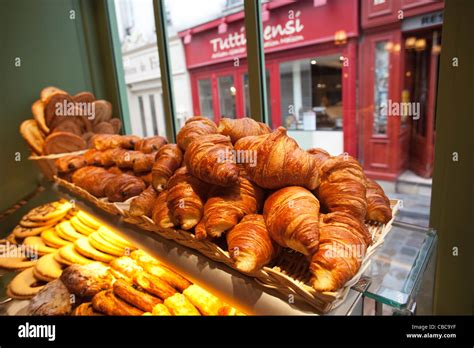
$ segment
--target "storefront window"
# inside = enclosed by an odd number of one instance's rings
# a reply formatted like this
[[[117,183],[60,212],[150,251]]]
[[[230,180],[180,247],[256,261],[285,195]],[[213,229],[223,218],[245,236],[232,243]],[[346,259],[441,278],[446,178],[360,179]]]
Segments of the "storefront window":
[[[243,79],[245,98],[245,117],[251,117],[250,106],[249,84],[248,74],[247,73],[243,75]],[[266,101],[267,105],[267,111],[270,116],[271,114],[271,105],[270,78],[270,74],[268,70],[266,70],[266,91],[267,97]]]
[[[375,65],[374,74],[375,72],[374,81],[374,113],[373,130],[374,134],[387,134],[387,116],[386,107],[388,100],[389,63],[389,41],[380,41],[375,44]]]
[[[222,118],[226,117],[229,118],[236,118],[236,105],[235,101],[236,95],[236,88],[234,84],[234,80],[232,76],[226,75],[228,76],[222,76],[217,78],[218,82],[219,103],[220,107],[220,113]]]
[[[201,115],[213,119],[214,117],[213,103],[212,92],[212,84],[210,79],[202,79],[198,81],[198,87],[199,99]]]
[[[281,103],[282,124],[289,129],[310,131],[321,130],[342,130],[342,83],[341,79],[342,65],[338,55],[332,56],[318,57],[281,63],[280,68]]]

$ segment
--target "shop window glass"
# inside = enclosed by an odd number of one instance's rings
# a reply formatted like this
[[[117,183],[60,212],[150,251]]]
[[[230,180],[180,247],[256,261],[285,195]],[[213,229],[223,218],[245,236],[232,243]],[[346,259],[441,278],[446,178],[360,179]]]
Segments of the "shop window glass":
[[[222,76],[218,78],[218,85],[219,99],[220,111],[221,117],[234,118],[236,117],[236,105],[235,103],[236,89],[234,85],[234,80],[232,76]]]
[[[153,129],[153,133],[154,135],[158,135],[158,126],[156,117],[155,100],[154,96],[155,95],[151,94],[149,96],[151,114]]]
[[[374,105],[373,130],[374,134],[387,134],[387,112],[386,107],[388,100],[389,64],[389,49],[388,41],[380,41],[375,44],[375,56],[374,79]]]
[[[250,106],[249,84],[248,74],[247,73],[243,75],[244,94],[245,98],[245,117],[251,117]],[[271,105],[270,100],[271,102],[270,87],[270,74],[268,70],[266,70],[266,92],[267,96],[266,100],[267,106],[267,111],[270,116],[271,114]]]
[[[148,136],[147,131],[145,116],[145,112],[144,107],[143,98],[142,96],[138,96],[139,112],[140,119],[141,131],[140,133],[144,136]]]
[[[202,79],[198,81],[198,89],[199,97],[200,115],[213,119],[214,117],[213,101],[212,92],[212,84],[210,79]]]
[[[342,65],[338,55],[317,57],[280,63],[281,109],[282,125],[291,130],[315,131],[320,130],[342,130]]]

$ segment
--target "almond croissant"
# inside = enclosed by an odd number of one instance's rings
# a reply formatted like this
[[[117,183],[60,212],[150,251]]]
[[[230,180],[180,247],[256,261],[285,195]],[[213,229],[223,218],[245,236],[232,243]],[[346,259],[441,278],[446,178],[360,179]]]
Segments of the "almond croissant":
[[[270,195],[265,202],[263,213],[268,230],[272,239],[282,247],[287,247],[297,251],[305,255],[312,255],[317,251],[319,239],[319,210],[320,208],[318,200],[312,193],[303,187],[295,186],[290,186],[279,190]]]
[[[223,186],[228,186],[237,183],[239,175],[239,169],[235,161],[234,155],[230,138],[219,134],[211,134],[201,136],[190,142],[184,155],[184,162],[190,173],[201,180],[208,183]]]
[[[276,189],[288,186],[303,186],[311,190],[315,189],[318,183],[318,179],[315,160],[310,154],[300,148],[295,140],[287,136],[286,128],[280,127],[272,133],[256,136],[251,136],[243,138],[237,141],[235,145],[237,162],[243,164],[250,178],[261,187],[271,189]],[[243,160],[241,158],[250,157],[251,154],[256,161],[251,161]]]
[[[217,134],[217,127],[215,123],[211,120],[205,117],[201,116],[196,116],[187,120],[185,124],[178,133],[177,136],[176,141],[179,147],[184,151],[186,150],[188,145],[194,138],[209,134]]]
[[[330,212],[340,211],[348,213],[363,221],[365,217],[367,209],[366,190],[365,186],[366,178],[361,166],[357,160],[347,155],[342,154],[338,156],[331,157],[325,161],[320,169],[320,184],[315,193],[321,203],[322,208]]]
[[[198,224],[202,217],[206,193],[208,189],[208,185],[192,175],[187,171],[186,167],[182,167],[175,172],[168,182],[167,204],[171,215],[172,220],[175,225],[180,225],[182,229],[189,230]]]
[[[173,174],[182,164],[183,156],[181,151],[179,147],[175,144],[167,144],[162,147],[158,152],[155,159],[155,162],[152,169],[152,184],[155,189],[159,192],[165,188],[169,179]]]
[[[218,127],[218,132],[223,135],[230,136],[232,143],[235,144],[235,142],[241,138],[248,136],[253,136],[271,133],[271,129],[265,124],[254,120],[250,118],[232,119],[228,118],[224,118],[220,120]]]
[[[366,220],[378,221],[385,224],[392,219],[392,213],[390,205],[390,200],[386,196],[383,190],[379,184],[371,179],[367,178],[366,184],[366,188],[367,208]]]
[[[235,263],[236,268],[244,272],[253,272],[260,269],[271,261],[277,254],[279,247],[271,239],[265,224],[263,216],[258,214],[247,215],[233,228],[227,234],[227,242],[229,254]]]
[[[264,191],[256,185],[249,181],[244,175],[239,177],[238,183],[228,187],[224,187],[214,186],[211,190],[209,197],[204,207],[204,214],[203,218],[196,229],[196,237],[201,238],[206,236],[215,237],[220,237],[226,231],[235,226],[246,214],[253,214],[260,210],[263,202]]]
[[[371,244],[371,237],[366,227],[362,221],[349,214],[342,212],[336,212],[327,214],[321,214],[319,227],[320,231],[320,235],[319,250],[313,255],[310,265],[310,271],[312,274],[311,282],[314,288],[319,291],[335,291],[341,288],[358,272],[366,252],[367,246]]]

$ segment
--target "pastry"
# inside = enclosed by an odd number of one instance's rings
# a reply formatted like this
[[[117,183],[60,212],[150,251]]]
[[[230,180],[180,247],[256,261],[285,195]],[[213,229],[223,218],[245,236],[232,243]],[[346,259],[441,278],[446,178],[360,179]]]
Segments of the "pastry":
[[[114,282],[113,287],[113,291],[115,295],[130,304],[142,310],[147,312],[151,312],[154,306],[163,302],[162,300],[158,298],[138,290],[131,285],[124,281],[119,279]]]
[[[153,309],[152,311],[152,315],[157,316],[171,316],[171,314],[167,307],[163,304],[157,304]]]
[[[87,148],[87,144],[80,136],[67,132],[56,132],[52,133],[45,139],[43,147],[43,155],[58,154],[72,152],[83,150]]]
[[[389,222],[392,218],[392,213],[390,203],[390,201],[385,194],[382,188],[378,183],[371,179],[366,178],[366,188],[367,210],[366,214],[365,219],[371,221],[376,221],[385,224]]]
[[[138,196],[145,188],[144,182],[138,178],[134,176],[126,174],[119,174],[110,180],[105,187],[105,193],[107,197],[110,202],[122,202],[132,197]]]
[[[114,130],[114,133],[117,134],[119,133],[122,127],[122,123],[120,119],[118,118],[113,118],[109,120],[109,123],[113,126]]]
[[[104,239],[108,242],[122,249],[135,250],[136,248],[133,244],[129,242],[115,233],[106,228],[102,226],[98,229],[97,233]]]
[[[114,179],[116,175],[109,172],[103,168],[96,167],[90,166],[86,166],[74,172],[72,176],[72,182],[78,186],[82,188],[94,196],[100,198],[106,196],[105,189],[109,182]]]
[[[102,152],[95,149],[89,149],[83,154],[84,158],[89,166],[93,166],[102,165],[102,162],[101,162],[103,154]]]
[[[42,238],[38,236],[32,236],[24,239],[23,244],[23,245],[28,247],[33,253],[40,255],[44,255],[58,251],[57,250],[57,248],[53,248],[46,245]]]
[[[130,216],[151,216],[152,211],[158,194],[152,186],[150,186],[142,192],[139,196],[133,199],[130,205],[129,212]]]
[[[135,307],[130,305],[126,302],[115,296],[112,290],[107,290],[98,293],[94,296],[92,300],[92,304],[94,309],[103,313],[107,315],[114,316],[119,316],[142,315],[143,311],[140,310]]]
[[[51,133],[62,132],[72,133],[73,134],[78,136],[82,138],[82,134],[83,130],[81,127],[82,124],[78,122],[74,119],[65,119],[58,123],[54,123],[51,125],[52,129]]]
[[[76,307],[73,311],[71,315],[74,316],[102,316],[103,314],[97,311],[93,308],[92,302],[85,302]]]
[[[21,225],[17,225],[14,229],[13,232],[16,238],[22,239],[27,237],[39,235],[40,234],[44,231],[52,227],[56,222],[52,224],[30,228],[22,227]]]
[[[318,250],[319,234],[319,212],[320,206],[317,198],[311,192],[304,188],[299,186],[290,186],[279,190],[270,195],[265,202],[264,207],[263,214],[268,231],[272,239],[278,244],[283,247],[287,247],[306,255],[311,256]]]
[[[47,101],[52,95],[60,93],[64,94],[68,94],[63,90],[53,86],[49,86],[44,88],[43,88],[40,93],[40,99],[43,103]]]
[[[235,264],[236,268],[243,272],[251,273],[258,270],[269,263],[276,255],[279,248],[272,240],[265,224],[263,216],[258,214],[247,215],[233,228],[226,235],[229,254]]]
[[[151,171],[147,172],[137,174],[138,177],[144,182],[146,187],[150,186],[152,183],[152,175]]]
[[[133,149],[136,142],[140,140],[140,138],[132,135],[128,136],[117,135],[113,134],[98,134],[93,137],[94,148],[101,151],[114,148]]]
[[[33,269],[33,273],[36,278],[43,281],[49,282],[54,280],[60,277],[63,270],[63,265],[58,262],[55,258],[55,255],[52,253],[41,257],[36,264]]]
[[[73,171],[86,166],[87,162],[84,156],[82,155],[69,155],[71,156],[66,156],[59,158],[55,161],[55,165],[59,173],[65,173]]]
[[[44,102],[44,115],[47,126],[51,128],[51,124],[53,123],[54,119],[59,117],[62,118],[66,118],[66,111],[69,111],[69,106],[74,104],[74,103],[70,95],[65,92],[56,91],[48,96]],[[58,115],[57,112],[60,108],[63,112]]]
[[[200,116],[196,116],[187,120],[184,126],[180,130],[177,135],[176,140],[177,145],[184,151],[186,150],[189,143],[194,139],[201,136],[209,134],[217,134],[217,127],[213,121],[205,117]]]
[[[282,127],[280,127],[272,133],[256,136],[251,136],[242,138],[235,143],[236,157],[236,161],[244,166],[249,178],[262,188],[273,189],[277,189],[289,186],[303,186],[310,190],[316,189],[318,182],[318,172],[316,166],[316,162],[310,154],[300,148],[295,140],[287,136],[287,131]]]
[[[0,268],[12,270],[19,270],[29,268],[35,265],[37,261],[37,260],[33,259],[33,260],[25,256],[24,257],[18,256],[20,257],[11,257],[3,256],[3,254],[0,258]]]
[[[59,236],[54,228],[50,228],[40,233],[41,237],[45,244],[51,247],[55,248],[59,248],[66,245],[71,243],[70,241],[66,240],[65,240],[60,237]]]
[[[62,218],[58,218],[53,220],[45,221],[34,221],[29,219],[25,216],[20,220],[19,224],[21,227],[30,228],[35,228],[45,226],[52,226],[61,220],[62,220]]]
[[[33,274],[33,266],[24,270],[12,279],[7,288],[7,295],[13,298],[18,299],[29,299],[36,295],[44,286],[44,282],[42,282],[35,278]]]
[[[189,142],[184,156],[184,161],[189,173],[207,183],[222,186],[230,186],[238,182],[239,173],[239,169],[236,163],[230,138],[219,134],[211,134],[198,137]]]
[[[76,216],[79,220],[81,222],[85,225],[92,229],[96,230],[101,226],[99,222],[91,216],[83,211],[78,211],[76,215]]]
[[[93,102],[94,112],[95,110],[94,120],[94,124],[97,124],[101,122],[107,122],[111,120],[112,116],[112,111],[113,111],[111,103],[105,100],[97,100]],[[116,133],[118,132],[113,132]]]
[[[26,141],[29,146],[33,151],[37,155],[43,155],[43,147],[45,140],[45,138],[36,121],[32,119],[29,119],[22,122],[20,126],[20,132],[23,137]]]
[[[266,134],[271,133],[271,129],[265,124],[246,117],[238,119],[223,118],[219,121],[218,132],[223,135],[230,137],[233,144],[234,144],[241,138],[248,136],[254,136]]]
[[[159,192],[167,187],[167,183],[169,179],[173,174],[182,164],[183,156],[182,152],[179,147],[175,144],[167,144],[160,148],[160,149],[156,155],[154,163],[152,169],[152,184],[155,189]]]
[[[41,130],[44,134],[49,134],[50,130],[46,124],[44,113],[44,105],[42,101],[41,100],[37,100],[32,104],[31,109],[32,113],[37,124]]]
[[[205,198],[209,186],[197,178],[193,176],[187,171],[186,167],[182,167],[175,172],[168,182],[167,204],[173,224],[180,225],[182,229],[188,230],[196,226],[201,219],[202,218]]]
[[[27,314],[34,316],[57,316],[68,315],[72,312],[71,294],[63,283],[59,280],[54,280],[44,286],[31,300],[27,308]]]
[[[351,279],[358,272],[367,247],[371,242],[371,238],[370,234],[362,221],[355,217],[347,213],[341,212],[333,212],[335,213],[322,214],[320,218],[320,237],[319,250],[312,256],[310,264],[310,271],[313,276],[311,280],[312,286],[318,291],[335,291],[343,287],[345,283]]]
[[[167,201],[168,191],[164,189],[158,196],[154,203],[152,210],[151,217],[155,224],[160,227],[166,229],[174,227],[174,223],[172,221],[171,215],[167,205]]]
[[[121,169],[133,169],[134,163],[137,159],[142,158],[142,161],[145,156],[146,155],[138,151],[130,150],[126,150],[122,152],[117,152],[117,155],[115,159],[115,164]]]
[[[75,230],[84,235],[89,235],[94,232],[97,230],[94,228],[92,228],[83,223],[82,222],[77,216],[73,216],[69,221],[71,225]]]
[[[133,172],[138,175],[145,174],[143,173],[148,173],[151,171],[155,161],[156,152],[152,153],[146,154],[140,154],[142,155],[136,157],[133,163]]]
[[[72,204],[67,201],[63,200],[56,202],[48,203],[37,207],[29,211],[29,213],[25,215],[25,218],[32,221],[43,222],[48,225],[50,221],[60,219],[64,217],[68,213],[72,207]]]
[[[70,222],[71,221],[64,221],[60,223],[55,227],[57,233],[59,237],[72,242],[84,236],[80,233],[77,232],[72,226]]]
[[[96,124],[95,124],[92,129],[94,133],[99,134],[114,134],[116,133],[114,128],[113,125],[108,122],[100,122]]]
[[[167,307],[172,315],[179,316],[199,316],[201,315],[194,305],[182,294],[177,293],[165,299],[163,304]]]
[[[104,290],[111,289],[113,281],[113,278],[108,271],[108,267],[98,262],[94,262],[87,265],[73,265],[65,269],[61,275],[60,279],[65,285],[71,293],[83,298],[91,298],[98,293]]]
[[[84,256],[93,260],[99,261],[107,263],[116,258],[109,254],[104,253],[98,250],[92,246],[87,237],[77,239],[74,243],[74,246],[77,251]]]
[[[177,292],[170,284],[156,276],[150,274],[146,272],[136,272],[133,278],[133,281],[135,285],[139,286],[151,294],[157,296],[163,300],[177,293]]]
[[[227,187],[214,186],[211,190],[207,201],[204,206],[204,214],[203,218],[198,225],[195,230],[196,237],[200,239],[207,237],[220,237],[224,232],[234,227],[246,214],[253,214],[260,210],[262,206],[264,193],[258,186],[254,184],[245,177],[245,172],[241,171],[241,175],[238,180],[237,184]]]
[[[143,272],[143,268],[137,264],[137,262],[129,257],[125,256],[114,259],[109,265],[113,270],[117,271],[126,276],[126,279],[132,281],[134,276],[137,272]]]
[[[183,295],[199,310],[201,314],[207,316],[211,316],[222,315],[222,313],[230,311],[226,307],[231,307],[213,295],[197,285],[193,284],[185,290],[183,291]]]
[[[151,263],[138,261],[138,264],[143,267],[145,271],[163,280],[179,291],[181,292],[190,286],[192,283],[177,273],[173,271],[167,267],[161,264]]]
[[[322,167],[322,165],[325,161],[331,157],[329,153],[323,149],[319,148],[313,148],[311,149],[310,149],[306,152],[310,153],[315,160],[316,162],[316,166],[318,170]]]
[[[93,103],[91,102],[95,101],[95,97],[93,93],[85,91],[81,92],[80,92],[73,96],[72,97],[73,101],[77,103]]]
[[[61,258],[54,258],[58,261],[61,262],[66,262],[66,264],[71,265],[73,264],[86,265],[94,261],[92,260],[87,258],[78,253],[75,248],[73,244],[68,244],[58,250],[58,254]]]
[[[123,256],[127,254],[126,248],[123,248],[114,244],[107,240],[102,237],[98,232],[94,232],[88,237],[90,244],[95,248],[105,253],[116,256]]]
[[[136,142],[135,145],[134,149],[137,151],[141,151],[142,153],[149,154],[154,153],[160,149],[163,145],[167,144],[167,142],[166,138],[159,136],[152,136],[154,137],[143,138]]]

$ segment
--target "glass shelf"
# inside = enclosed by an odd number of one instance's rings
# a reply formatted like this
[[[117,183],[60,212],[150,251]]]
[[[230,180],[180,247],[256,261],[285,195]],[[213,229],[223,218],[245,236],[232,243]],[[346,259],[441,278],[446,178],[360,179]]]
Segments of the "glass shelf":
[[[425,270],[435,246],[437,236],[434,230],[397,222],[395,222],[390,232],[387,236],[384,244],[376,253],[373,257],[371,264],[364,275],[371,278],[371,283],[364,295],[377,301],[395,308],[401,310],[407,309],[413,301],[417,293]]]

